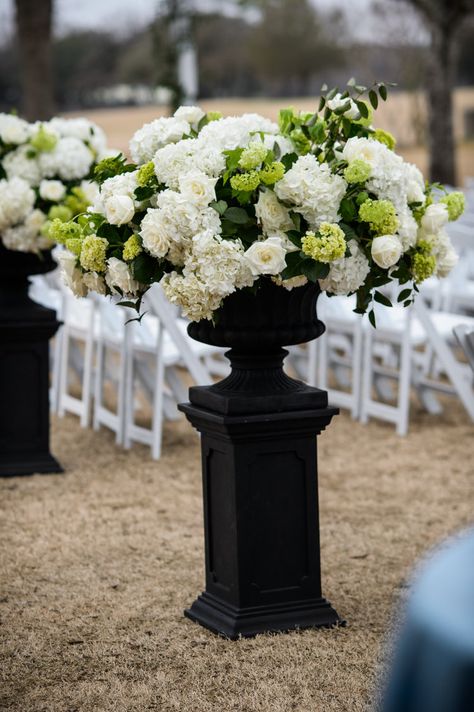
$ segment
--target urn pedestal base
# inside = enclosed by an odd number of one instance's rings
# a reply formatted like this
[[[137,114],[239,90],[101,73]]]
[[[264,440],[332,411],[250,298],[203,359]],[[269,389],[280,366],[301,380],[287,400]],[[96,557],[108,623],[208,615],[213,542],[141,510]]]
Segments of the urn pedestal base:
[[[56,332],[60,325],[53,310],[45,308],[31,300],[28,295],[28,275],[46,273],[56,267],[48,252],[39,257],[34,254],[14,252],[4,249],[0,238],[0,476],[14,476],[38,473],[59,473],[64,471],[49,450],[49,340]]]
[[[213,631],[231,639],[253,636],[259,633],[332,625],[342,622],[337,613],[323,597],[321,590],[316,437],[338,411],[327,406],[327,393],[292,380],[281,371],[281,363],[284,352],[280,351],[266,360],[267,384],[273,379],[268,372],[273,368],[280,371],[281,387],[279,391],[272,387],[267,394],[271,404],[278,396],[279,412],[261,412],[266,393],[248,390],[249,382],[256,388],[255,371],[232,396],[225,381],[214,386],[190,389],[190,402],[179,407],[201,435],[204,505],[206,578],[206,590],[185,612],[186,616]],[[247,414],[242,413],[245,392],[247,396]],[[208,398],[215,410],[201,406]],[[235,368],[229,379],[241,378]],[[230,354],[234,368],[236,359]],[[254,370],[263,369],[262,362]],[[238,415],[227,413],[238,410]],[[246,371],[252,371],[248,362]]]

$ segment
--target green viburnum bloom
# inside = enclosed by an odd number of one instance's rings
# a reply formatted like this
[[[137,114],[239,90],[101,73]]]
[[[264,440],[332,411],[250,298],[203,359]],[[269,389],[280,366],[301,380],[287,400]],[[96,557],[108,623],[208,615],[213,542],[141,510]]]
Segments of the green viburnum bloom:
[[[80,256],[82,247],[82,238],[70,238],[65,241],[65,245],[67,249],[72,253],[78,257]]]
[[[42,124],[35,134],[34,134],[30,140],[30,144],[39,152],[48,152],[52,151],[55,147],[57,143],[57,138],[54,134],[47,131]]]
[[[445,204],[447,208],[450,222],[451,221],[457,220],[463,213],[465,209],[465,195],[461,192],[457,191],[449,194],[443,197],[440,202]]]
[[[137,181],[139,186],[143,187],[147,185],[151,180],[155,178],[155,173],[153,161],[151,161],[141,166],[138,170]]]
[[[64,201],[64,205],[70,209],[73,215],[77,215],[82,213],[86,211],[89,204],[84,192],[81,188],[75,186],[72,190],[70,195],[68,195]]]
[[[361,183],[366,181],[370,177],[372,169],[369,163],[361,159],[355,159],[354,161],[350,162],[344,171],[344,177],[348,183]]]
[[[218,120],[222,119],[223,115],[221,112],[217,111],[208,111],[206,115],[207,119],[209,122]]]
[[[248,147],[243,150],[238,163],[239,167],[246,171],[252,170],[261,164],[267,155],[268,151],[263,144],[256,142],[251,142]]]
[[[255,190],[259,186],[260,182],[260,176],[258,171],[254,170],[246,173],[238,174],[234,175],[230,180],[231,186],[234,190],[239,191],[249,192]]]
[[[434,256],[429,254],[425,254],[421,252],[417,252],[412,257],[411,271],[414,279],[418,284],[431,277],[435,270],[436,266],[436,260]]]
[[[343,230],[336,224],[322,222],[316,235],[313,231],[308,231],[302,239],[302,252],[318,262],[328,263],[343,257],[346,250],[346,242]]]
[[[64,244],[69,239],[82,238],[82,229],[76,222],[64,222],[58,218],[56,218],[44,224],[48,224],[47,233],[47,237],[60,244]]]
[[[263,184],[268,185],[273,185],[277,182],[282,179],[285,173],[285,168],[283,163],[279,161],[274,161],[269,165],[265,166],[259,173],[260,179]]]
[[[63,222],[67,222],[71,220],[73,216],[71,209],[64,205],[56,205],[51,207],[48,213],[48,219],[53,220],[58,219]]]
[[[108,244],[107,239],[99,237],[95,235],[87,235],[82,242],[82,247],[80,257],[80,263],[83,268],[88,271],[102,272],[106,272],[106,252]]]
[[[385,144],[390,150],[394,150],[396,144],[396,140],[394,136],[389,132],[382,129],[376,129],[373,135],[374,138],[381,143]]]
[[[289,133],[290,138],[295,145],[299,152],[302,154],[308,153],[311,147],[310,141],[305,135],[301,128],[295,128]]]
[[[124,244],[122,256],[124,261],[129,261],[133,260],[136,256],[142,252],[142,246],[139,237],[136,235],[131,235]]]
[[[376,200],[368,199],[362,203],[359,208],[359,216],[362,221],[369,223],[371,230],[378,235],[387,235],[395,233],[399,226],[399,221],[397,217],[394,205],[388,200]]]

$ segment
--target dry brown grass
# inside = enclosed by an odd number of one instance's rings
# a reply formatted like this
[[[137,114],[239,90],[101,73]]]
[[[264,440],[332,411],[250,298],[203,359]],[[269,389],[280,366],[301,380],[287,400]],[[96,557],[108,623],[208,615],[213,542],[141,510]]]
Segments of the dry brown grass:
[[[62,475],[1,480],[2,508],[0,595],[2,677],[0,709],[21,712],[113,712],[157,710],[161,712],[359,712],[373,699],[392,614],[414,560],[435,542],[467,525],[472,515],[472,426],[459,406],[450,400],[445,414],[437,419],[415,410],[409,438],[399,439],[388,425],[372,423],[365,427],[340,414],[320,439],[320,478],[324,593],[349,623],[347,629],[317,630],[231,642],[218,638],[182,617],[182,610],[198,594],[203,582],[202,516],[197,436],[184,421],[166,426],[164,456],[158,464],[150,461],[147,449],[138,445],[129,453],[116,449],[110,433],[81,430],[74,417],[53,421],[53,448],[68,473]]]

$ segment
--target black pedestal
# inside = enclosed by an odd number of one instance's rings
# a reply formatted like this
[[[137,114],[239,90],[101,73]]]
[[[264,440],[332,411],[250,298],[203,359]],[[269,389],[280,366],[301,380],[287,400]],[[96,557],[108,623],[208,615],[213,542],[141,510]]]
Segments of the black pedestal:
[[[39,305],[29,299],[27,277],[20,268],[25,264],[33,272],[48,271],[48,265],[33,255],[18,255],[14,253],[11,259],[11,269],[7,271],[7,265],[2,265],[5,271],[0,288],[0,476],[10,476],[62,472],[62,468],[49,451],[49,341],[59,326],[55,312]],[[10,258],[9,251],[2,249],[0,256],[6,261]],[[35,259],[39,264],[35,270]]]
[[[264,632],[333,625],[342,621],[321,593],[316,438],[338,411],[327,407],[327,394],[288,377],[282,370],[283,350],[274,349],[272,354],[229,354],[233,368],[231,375],[218,385],[190,388],[190,402],[179,407],[201,435],[204,504],[206,591],[184,612],[186,616],[215,632],[232,639],[252,636]]]

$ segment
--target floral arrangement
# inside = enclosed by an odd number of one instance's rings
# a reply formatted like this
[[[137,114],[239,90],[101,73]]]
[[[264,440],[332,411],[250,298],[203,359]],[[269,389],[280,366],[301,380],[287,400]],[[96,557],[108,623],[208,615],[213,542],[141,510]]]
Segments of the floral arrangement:
[[[206,114],[197,107],[180,107],[172,117],[158,119],[142,127],[130,141],[131,164],[121,156],[102,161],[94,172],[101,192],[88,213],[69,223],[53,220],[49,234],[68,248],[62,257],[64,278],[78,296],[91,290],[125,296],[139,308],[141,297],[153,282],[159,282],[170,301],[192,320],[216,319],[225,298],[239,288],[257,291],[263,280],[272,280],[284,290],[315,281],[330,294],[357,294],[357,313],[369,312],[370,320],[375,323],[372,300],[391,305],[379,288],[395,279],[405,286],[398,299],[407,306],[421,282],[432,275],[445,276],[458,260],[444,228],[447,221],[457,219],[465,207],[462,193],[444,194],[440,186],[427,185],[418,169],[395,153],[395,140],[389,133],[372,127],[372,114],[379,101],[387,99],[387,87],[379,82],[368,90],[351,80],[343,92],[325,87],[316,113],[301,113],[288,108],[280,112],[279,125],[255,114],[224,118],[217,114]]]
[[[83,118],[71,119],[55,118],[47,122],[31,124],[12,114],[0,114],[0,238],[7,249],[25,252],[38,252],[53,246],[48,230],[52,220],[67,222],[76,215],[84,212],[90,203],[94,201],[98,192],[97,184],[89,180],[97,162],[107,155],[105,134],[98,126]]]

